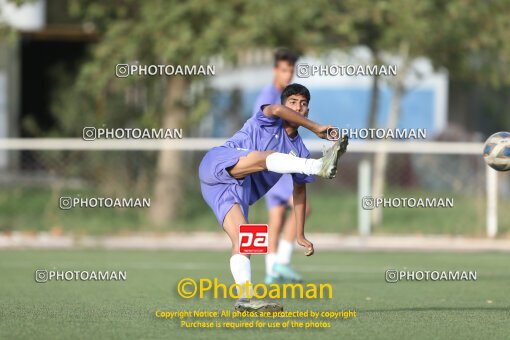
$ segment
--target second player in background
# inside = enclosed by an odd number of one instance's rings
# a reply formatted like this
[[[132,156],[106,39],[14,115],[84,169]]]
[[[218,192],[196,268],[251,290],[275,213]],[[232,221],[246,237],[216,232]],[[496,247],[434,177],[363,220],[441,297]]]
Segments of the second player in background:
[[[285,174],[281,178],[265,196],[269,219],[268,223],[269,227],[269,248],[266,257],[266,276],[265,280],[266,284],[276,283],[301,282],[302,278],[290,265],[293,250],[296,237],[296,226],[292,200],[293,194],[293,183],[291,175]],[[280,104],[282,90],[291,83],[298,55],[292,51],[286,48],[280,48],[275,51],[274,57],[273,76],[273,82],[265,87],[257,97],[253,110],[253,114],[257,113],[262,105],[267,104]],[[310,213],[310,206],[307,201],[306,212],[306,218]],[[283,237],[280,241],[280,236],[283,230]],[[291,212],[287,215],[289,208]]]

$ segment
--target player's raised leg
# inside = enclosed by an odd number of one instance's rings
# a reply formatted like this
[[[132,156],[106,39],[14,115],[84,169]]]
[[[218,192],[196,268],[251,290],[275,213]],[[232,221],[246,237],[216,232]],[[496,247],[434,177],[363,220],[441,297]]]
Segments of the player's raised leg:
[[[239,179],[256,172],[267,170],[266,160],[269,155],[276,152],[274,151],[253,151],[245,156],[240,157],[237,163],[231,167],[227,169],[230,175],[235,178]]]
[[[278,173],[285,174],[299,173],[309,175],[316,175],[327,178],[332,178],[336,175],[338,158],[345,152],[347,145],[347,138],[343,137],[342,139],[335,142],[331,148],[327,150],[323,157],[319,159],[303,158],[298,157],[288,154],[271,151],[251,151],[248,155],[240,157],[238,162],[233,166],[227,169],[230,175],[235,178],[239,179],[256,172],[268,170]]]
[[[225,217],[223,226],[225,231],[228,235],[232,243],[232,255],[230,259],[230,268],[236,284],[240,284],[244,288],[247,282],[251,283],[251,266],[250,257],[239,253],[239,225],[247,223],[240,206],[238,204],[234,204]],[[243,290],[241,297],[237,301],[234,308],[239,311],[280,311],[284,309],[280,304],[273,302],[262,300],[253,299],[253,291],[252,288],[249,292]]]

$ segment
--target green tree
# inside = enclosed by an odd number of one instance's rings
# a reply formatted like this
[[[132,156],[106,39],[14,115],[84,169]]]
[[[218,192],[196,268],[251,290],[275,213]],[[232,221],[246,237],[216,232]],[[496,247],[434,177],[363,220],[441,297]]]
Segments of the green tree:
[[[404,81],[411,69],[410,64],[414,58],[424,56],[430,59],[436,67],[447,68],[451,77],[499,86],[508,84],[510,80],[510,45],[507,38],[510,33],[510,3],[503,1],[478,2],[473,0],[435,1],[412,2],[403,0],[386,1],[352,0],[344,1],[325,1],[320,3],[326,13],[323,27],[330,33],[328,38],[333,46],[338,42],[365,45],[372,51],[374,65],[382,61],[381,53],[390,53],[400,59],[397,77],[388,81],[393,91],[386,128],[393,128],[397,126],[400,114],[400,102],[406,91]],[[373,195],[383,195],[387,162],[387,153],[382,152],[374,156]],[[377,121],[377,114],[379,78],[374,76],[368,125],[373,128]],[[380,224],[382,220],[382,211],[376,208],[373,212],[373,224]]]
[[[212,57],[219,56],[225,60],[235,62],[237,55],[247,49],[285,45],[300,51],[308,50],[320,37],[320,32],[312,29],[319,12],[305,0],[295,1],[290,8],[288,3],[275,3],[271,1],[244,2],[236,0],[217,2],[194,0],[184,2],[155,0],[143,2],[127,0],[113,2],[85,1],[72,0],[71,11],[89,25],[93,24],[100,33],[101,39],[93,51],[91,60],[83,66],[78,83],[78,89],[91,95],[96,108],[96,115],[103,116],[102,110],[107,107],[113,93],[119,93],[140,80],[128,79],[116,79],[114,75],[115,64],[136,60],[141,64],[204,64]],[[161,151],[158,160],[154,202],[151,212],[156,223],[162,224],[176,215],[181,199],[181,167],[180,152]],[[183,125],[190,110],[188,98],[190,85],[193,80],[189,77],[173,76],[166,79],[163,88],[164,93],[162,123],[162,127],[178,127]]]
[[[95,113],[100,116],[110,114],[101,112],[113,94],[125,91],[141,80],[133,78],[115,78],[115,64],[138,62],[142,64],[191,65],[206,64],[211,56],[220,55],[227,57],[233,48],[230,38],[235,29],[238,18],[236,1],[219,2],[213,5],[206,0],[176,1],[152,0],[143,2],[131,0],[109,2],[72,0],[70,4],[71,13],[80,18],[89,25],[94,25],[101,35],[101,40],[93,49],[91,59],[83,65],[77,84],[79,90],[88,93],[96,104]],[[151,211],[153,221],[161,225],[176,216],[181,201],[182,163],[180,151],[164,150],[159,153],[153,203]],[[194,77],[184,76],[171,76],[156,80],[163,94],[163,99],[155,110],[162,110],[160,126],[164,128],[179,128],[185,126],[190,109],[189,90]]]

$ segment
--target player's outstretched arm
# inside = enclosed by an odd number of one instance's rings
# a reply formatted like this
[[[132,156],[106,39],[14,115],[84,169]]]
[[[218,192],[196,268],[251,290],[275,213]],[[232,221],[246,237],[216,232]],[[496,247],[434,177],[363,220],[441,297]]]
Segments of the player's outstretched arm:
[[[309,256],[313,255],[314,251],[313,244],[305,238],[304,231],[305,218],[306,210],[306,184],[302,184],[294,183],[294,187],[293,196],[295,216],[297,235],[297,240],[298,244],[306,248],[305,255]]]
[[[316,134],[319,138],[326,139],[327,137],[327,129],[333,127],[330,125],[322,125],[315,122],[303,116],[297,112],[283,105],[274,104],[266,106],[263,111],[264,115],[271,117],[278,117],[289,122],[302,126]]]

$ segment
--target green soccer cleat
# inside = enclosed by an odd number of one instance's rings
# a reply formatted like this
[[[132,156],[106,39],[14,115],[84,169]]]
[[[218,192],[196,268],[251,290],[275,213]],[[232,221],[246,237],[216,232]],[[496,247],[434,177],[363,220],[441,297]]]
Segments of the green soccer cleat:
[[[317,176],[319,176],[330,179],[334,178],[336,174],[338,160],[342,154],[344,154],[346,151],[348,143],[348,136],[344,136],[335,142],[332,147],[325,152],[322,158],[323,163],[320,171]]]
[[[280,283],[298,283],[302,282],[302,277],[290,266],[285,264],[275,263],[273,267],[273,271],[278,275]]]
[[[242,298],[237,300],[234,307],[235,311],[268,312],[274,312],[283,311],[283,306],[280,304],[275,302],[271,302],[263,300],[253,299]]]

